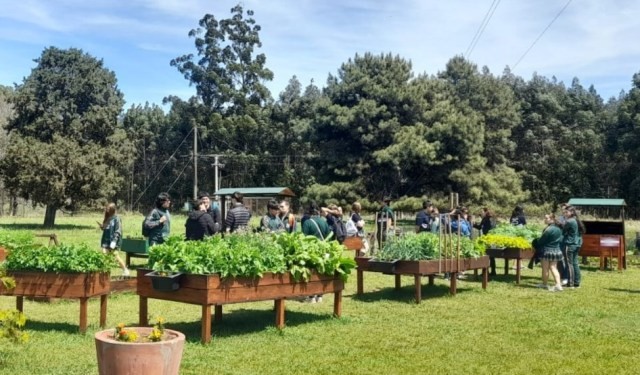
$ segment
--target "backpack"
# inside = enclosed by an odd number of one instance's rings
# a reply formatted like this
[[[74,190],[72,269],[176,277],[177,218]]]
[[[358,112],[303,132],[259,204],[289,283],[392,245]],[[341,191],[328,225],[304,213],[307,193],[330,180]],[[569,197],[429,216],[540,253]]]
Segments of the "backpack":
[[[357,235],[358,231],[356,224],[353,220],[354,219],[350,219],[346,222],[345,227],[345,232],[347,237],[352,237]]]
[[[334,219],[333,229],[332,227],[335,237],[340,244],[342,244],[347,235],[345,224],[340,218],[336,217]]]
[[[144,220],[143,218],[142,227],[142,236],[145,237],[149,237],[151,234],[151,230],[145,224],[146,220],[146,216]]]

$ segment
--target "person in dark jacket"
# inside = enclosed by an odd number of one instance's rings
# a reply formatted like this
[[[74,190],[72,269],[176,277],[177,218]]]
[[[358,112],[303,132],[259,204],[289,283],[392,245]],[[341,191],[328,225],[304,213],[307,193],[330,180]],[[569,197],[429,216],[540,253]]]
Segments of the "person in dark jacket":
[[[480,222],[473,225],[473,227],[479,230],[481,236],[488,234],[491,229],[495,228],[496,224],[494,216],[492,212],[488,207],[484,207],[482,211],[482,218]],[[496,276],[496,268],[495,257],[490,257],[490,276]]]
[[[222,227],[221,213],[220,209],[217,205],[213,206],[212,202],[208,193],[202,191],[198,193],[198,199],[203,201],[206,207],[206,212],[212,219],[214,223],[214,234],[220,232]]]
[[[431,232],[431,225],[432,219],[431,215],[433,208],[433,204],[429,201],[424,201],[422,205],[423,209],[416,214],[415,225],[416,223],[416,230],[415,228],[416,233],[425,232]]]
[[[102,222],[98,222],[99,227],[103,231],[101,239],[101,247],[104,253],[114,252],[115,258],[117,262],[123,270],[122,276],[129,276],[130,272],[116,250],[120,248],[122,241],[122,223],[120,218],[116,213],[116,207],[115,203],[110,203],[105,207],[104,214],[104,218]]]
[[[170,226],[171,218],[169,208],[171,204],[171,200],[169,194],[165,192],[158,194],[155,203],[155,207],[147,217],[145,218],[144,225],[149,232],[149,245],[162,244],[169,237],[170,231]]]
[[[207,212],[207,203],[202,199],[198,199],[194,205],[194,210],[189,213],[185,224],[186,230],[185,234],[187,240],[201,240],[204,238],[215,234],[215,224],[211,216]]]
[[[542,283],[538,285],[538,287],[552,291],[563,291],[560,275],[557,269],[557,262],[562,259],[562,253],[560,249],[560,245],[563,237],[562,232],[554,214],[547,214],[545,217],[545,222],[547,226],[535,245],[542,250]],[[555,282],[555,286],[551,287],[547,286],[549,272],[551,272]]]
[[[510,218],[510,220],[511,224],[515,226],[522,225],[526,225],[526,216],[525,218],[523,207],[522,207],[518,205],[514,209]]]
[[[564,211],[565,222],[563,228],[563,242],[566,247],[566,251],[568,262],[567,268],[568,279],[567,286],[579,289],[581,281],[581,276],[578,258],[578,254],[579,250],[582,245],[582,235],[585,231],[584,224],[579,219],[575,208],[571,206],[567,206]]]

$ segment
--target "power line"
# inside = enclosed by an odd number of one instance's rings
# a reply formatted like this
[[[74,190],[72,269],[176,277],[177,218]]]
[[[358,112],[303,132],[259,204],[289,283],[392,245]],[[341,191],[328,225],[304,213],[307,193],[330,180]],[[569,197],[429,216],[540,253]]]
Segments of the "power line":
[[[518,65],[535,45],[552,25],[559,17],[569,5],[570,4],[572,0],[568,0],[566,4],[564,6],[556,15],[546,27],[523,54],[512,67],[511,69],[512,73]]]
[[[175,155],[179,149],[188,137],[190,136],[191,132],[193,132],[193,128],[191,128],[191,129],[181,142],[176,148],[172,155],[165,161],[165,163],[155,176],[147,185],[140,195],[133,204],[132,207],[143,197],[145,193],[151,185],[160,175],[160,174],[168,164],[169,162]]]
[[[472,40],[466,50],[464,56],[468,59],[471,54],[475,48],[476,45],[489,22],[498,6],[501,0],[494,0],[490,6]]]

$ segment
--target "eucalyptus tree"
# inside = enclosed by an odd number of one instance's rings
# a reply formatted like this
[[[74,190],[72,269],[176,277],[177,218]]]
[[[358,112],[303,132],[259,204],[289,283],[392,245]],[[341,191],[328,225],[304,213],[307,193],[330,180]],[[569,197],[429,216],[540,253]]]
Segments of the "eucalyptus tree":
[[[54,226],[56,211],[61,208],[76,209],[81,205],[114,198],[116,191],[123,180],[122,170],[130,160],[131,148],[125,132],[118,123],[118,117],[124,103],[123,95],[118,88],[115,73],[105,68],[102,61],[78,49],[61,49],[49,46],[36,61],[37,65],[16,89],[10,100],[15,114],[6,127],[9,134],[9,145],[0,163],[0,169],[7,189],[38,204],[46,205],[45,228]]]

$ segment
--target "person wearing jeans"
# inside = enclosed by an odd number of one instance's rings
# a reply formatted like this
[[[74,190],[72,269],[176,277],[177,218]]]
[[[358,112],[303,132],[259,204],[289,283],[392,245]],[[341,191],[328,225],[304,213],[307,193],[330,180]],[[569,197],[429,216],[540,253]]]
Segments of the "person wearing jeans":
[[[566,220],[563,229],[564,242],[566,246],[566,248],[568,263],[567,267],[568,271],[568,287],[580,288],[581,276],[578,260],[578,253],[582,243],[582,233],[584,233],[584,227],[578,218],[575,208],[571,206],[564,209],[564,216]]]

